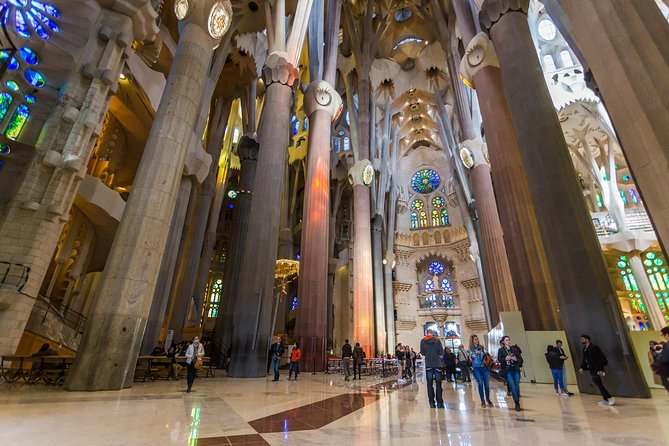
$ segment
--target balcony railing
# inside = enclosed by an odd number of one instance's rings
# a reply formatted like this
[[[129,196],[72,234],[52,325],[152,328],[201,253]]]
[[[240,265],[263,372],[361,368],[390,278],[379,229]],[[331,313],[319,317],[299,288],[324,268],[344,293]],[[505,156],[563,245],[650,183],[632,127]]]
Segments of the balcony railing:
[[[53,314],[66,326],[75,331],[78,335],[83,333],[87,318],[82,314],[69,308],[59,309],[52,305],[46,297],[39,295],[35,303],[36,308],[32,311],[39,311],[45,313],[41,322],[45,322],[49,313]]]
[[[0,261],[0,288],[13,288],[18,292],[22,291],[29,277],[30,271],[30,267],[24,265],[2,261]]]
[[[419,296],[419,303],[421,309],[459,309],[460,305],[459,296],[440,292],[436,292]]]

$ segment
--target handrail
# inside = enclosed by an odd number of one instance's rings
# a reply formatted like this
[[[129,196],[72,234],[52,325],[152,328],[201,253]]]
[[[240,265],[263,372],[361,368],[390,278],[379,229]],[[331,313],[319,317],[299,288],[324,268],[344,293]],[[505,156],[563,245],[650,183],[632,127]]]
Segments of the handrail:
[[[51,304],[47,297],[39,295],[35,304],[44,304],[40,305],[42,309],[46,310],[44,315],[43,322],[45,321],[49,312],[51,312],[58,316],[65,325],[74,330],[79,334],[83,334],[83,330],[87,319],[83,314],[69,308],[61,310]],[[42,306],[46,304],[46,307]]]

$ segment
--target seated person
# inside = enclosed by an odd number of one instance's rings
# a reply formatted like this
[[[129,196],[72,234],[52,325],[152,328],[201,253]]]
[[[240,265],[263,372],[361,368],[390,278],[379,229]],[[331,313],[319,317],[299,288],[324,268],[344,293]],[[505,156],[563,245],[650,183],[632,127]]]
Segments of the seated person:
[[[49,343],[43,343],[39,350],[31,355],[33,357],[58,356],[59,352],[55,350],[51,349]],[[41,369],[52,369],[63,368],[63,365],[60,364],[50,363],[49,362],[45,363],[41,361],[36,361],[32,363],[32,368],[37,369],[41,367]]]
[[[158,344],[153,350],[150,355],[151,356],[166,356],[165,353],[165,351],[162,343],[160,341]]]

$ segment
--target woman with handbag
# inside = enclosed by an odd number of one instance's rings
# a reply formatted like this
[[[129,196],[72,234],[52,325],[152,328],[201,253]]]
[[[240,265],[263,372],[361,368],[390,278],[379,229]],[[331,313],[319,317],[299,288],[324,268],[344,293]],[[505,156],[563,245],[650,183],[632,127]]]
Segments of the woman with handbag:
[[[520,349],[516,345],[511,345],[511,341],[509,336],[506,335],[502,337],[502,345],[498,352],[497,358],[500,364],[500,374],[504,376],[506,380],[514,401],[516,411],[521,411],[520,400],[520,376],[523,365],[523,360]]]
[[[470,339],[468,354],[470,361],[471,359],[473,373],[478,385],[478,390],[482,407],[494,407],[494,406],[490,399],[489,375],[488,366],[488,362],[492,365],[492,357],[488,354],[480,343],[480,341],[477,335],[473,334]]]
[[[198,370],[202,367],[202,358],[204,357],[205,353],[203,345],[199,341],[199,337],[193,337],[193,342],[189,345],[186,351],[187,375],[187,392],[190,392]]]

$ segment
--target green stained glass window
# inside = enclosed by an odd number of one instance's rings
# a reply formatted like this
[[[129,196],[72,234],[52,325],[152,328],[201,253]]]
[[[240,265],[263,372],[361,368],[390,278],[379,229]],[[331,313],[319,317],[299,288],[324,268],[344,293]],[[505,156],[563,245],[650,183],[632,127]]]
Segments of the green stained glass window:
[[[413,201],[411,206],[412,210],[420,210],[424,208],[424,203],[422,200],[418,199],[417,199]]]
[[[439,174],[435,171],[431,169],[422,169],[415,173],[412,179],[411,184],[413,189],[418,193],[424,194],[428,194],[432,192],[438,188],[441,182]]]
[[[446,208],[442,208],[440,212],[441,225],[444,226],[449,225],[449,221],[448,212]]]
[[[4,118],[13,100],[13,98],[10,94],[6,92],[2,92],[1,94],[0,92],[0,120],[1,122]]]
[[[445,202],[444,198],[440,196],[437,196],[432,199],[432,206],[435,208],[440,208],[445,206]]]
[[[222,279],[217,279],[212,283],[211,287],[211,291],[209,295],[209,304],[208,317],[213,318],[217,317],[220,305],[220,301],[222,292]]]
[[[434,209],[431,212],[431,220],[432,226],[439,226],[440,224],[440,219],[438,210]]]
[[[30,116],[30,109],[26,105],[22,104],[16,109],[8,125],[5,133],[7,137],[12,140],[16,140],[20,134],[24,127],[27,121]]]
[[[412,212],[411,215],[411,228],[413,229],[417,229],[418,227],[418,217],[416,212]]]
[[[419,213],[419,226],[420,228],[424,228],[428,227],[428,220],[426,212],[423,210],[422,209]]]

